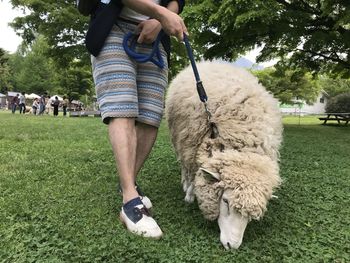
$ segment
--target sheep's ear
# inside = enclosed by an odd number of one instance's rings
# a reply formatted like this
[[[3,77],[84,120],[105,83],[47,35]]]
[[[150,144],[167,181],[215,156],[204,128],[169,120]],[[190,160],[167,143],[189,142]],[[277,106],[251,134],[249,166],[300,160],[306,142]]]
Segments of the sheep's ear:
[[[208,180],[209,179],[217,179],[215,180],[220,181],[220,174],[212,172],[202,167],[200,168],[199,169],[204,172],[205,175],[209,176]]]

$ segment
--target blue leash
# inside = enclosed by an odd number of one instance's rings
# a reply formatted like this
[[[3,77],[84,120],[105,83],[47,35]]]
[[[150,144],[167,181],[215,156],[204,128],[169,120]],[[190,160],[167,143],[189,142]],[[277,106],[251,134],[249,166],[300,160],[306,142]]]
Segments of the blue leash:
[[[140,63],[144,63],[150,61],[152,62],[160,68],[163,69],[165,65],[165,64],[160,51],[159,46],[162,36],[163,38],[164,32],[162,31],[161,30],[152,46],[152,50],[150,54],[145,54],[137,53],[135,50],[137,42],[138,35],[136,35],[131,32],[125,35],[124,39],[123,40],[123,47],[125,51],[129,56],[135,60]],[[129,47],[129,43],[130,41],[130,45]]]
[[[161,30],[152,46],[152,50],[150,54],[142,54],[135,51],[138,36],[130,32],[124,37],[123,42],[123,47],[125,51],[129,56],[135,60],[140,63],[144,63],[148,61],[152,62],[160,68],[164,68],[165,64],[160,52],[159,46],[161,39],[165,33]],[[205,110],[207,114],[209,127],[211,132],[210,134],[210,138],[214,138],[218,137],[219,132],[215,123],[211,121],[211,114],[208,108],[207,104],[208,98],[199,75],[192,50],[187,36],[184,32],[184,40],[187,51],[195,77],[197,90],[200,99],[204,104]],[[130,46],[128,45],[130,41]]]
[[[196,82],[197,91],[200,99],[203,103],[206,103],[208,99],[208,98],[199,75],[198,69],[197,69],[193,53],[188,38],[188,37],[184,32],[184,40],[188,55],[191,62],[192,68],[195,76]]]
[[[165,64],[160,52],[159,45],[161,40],[165,33],[161,30],[152,46],[152,50],[150,54],[145,54],[137,53],[135,50],[137,42],[137,38],[138,36],[130,32],[124,37],[123,42],[123,47],[125,51],[129,56],[135,60],[140,63],[144,63],[149,61],[153,63],[163,70]],[[195,76],[196,82],[197,91],[200,99],[203,103],[206,103],[208,99],[197,69],[193,53],[188,38],[186,34],[184,34],[184,40],[188,55],[191,62],[192,68]],[[130,41],[130,46],[129,44]]]

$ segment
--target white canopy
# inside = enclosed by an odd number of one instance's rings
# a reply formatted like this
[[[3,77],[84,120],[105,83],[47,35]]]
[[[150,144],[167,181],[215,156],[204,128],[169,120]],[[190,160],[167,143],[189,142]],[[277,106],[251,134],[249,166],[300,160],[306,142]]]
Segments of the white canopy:
[[[40,96],[39,95],[32,93],[30,94],[26,94],[25,97],[29,99],[33,99],[38,98],[39,100]]]
[[[72,99],[71,104],[74,104],[79,105],[83,103],[77,100],[73,100]]]
[[[6,95],[1,93],[0,94],[0,98],[6,97]]]
[[[55,96],[51,96],[50,99],[51,101],[55,100],[55,97],[57,96],[59,101],[63,101],[63,98],[58,95],[54,95]]]

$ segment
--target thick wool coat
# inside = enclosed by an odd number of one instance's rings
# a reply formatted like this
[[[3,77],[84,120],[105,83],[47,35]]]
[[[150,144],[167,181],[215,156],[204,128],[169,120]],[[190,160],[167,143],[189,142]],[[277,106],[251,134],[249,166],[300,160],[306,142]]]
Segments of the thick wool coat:
[[[190,181],[194,187],[194,192],[201,210],[206,218],[213,221],[219,216],[219,205],[223,190],[230,195],[229,205],[250,219],[258,219],[264,214],[268,201],[272,196],[273,191],[280,183],[278,159],[279,155],[278,151],[282,140],[282,122],[277,100],[262,86],[254,76],[245,70],[224,62],[199,62],[197,66],[206,91],[208,96],[208,107],[212,115],[211,120],[216,124],[219,134],[217,138],[210,138],[211,133],[203,103],[199,100],[194,76],[190,66],[178,74],[171,83],[167,94],[166,107],[166,116],[176,154],[181,164],[183,181]],[[198,168],[202,167],[219,175],[219,180],[214,180]]]

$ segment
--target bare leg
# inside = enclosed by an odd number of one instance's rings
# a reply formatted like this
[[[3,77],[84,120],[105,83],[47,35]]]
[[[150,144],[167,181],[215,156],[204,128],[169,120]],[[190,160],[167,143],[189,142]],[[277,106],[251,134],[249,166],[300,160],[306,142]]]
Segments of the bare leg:
[[[148,156],[151,151],[157,136],[158,128],[157,128],[153,126],[137,122],[136,128],[137,140],[137,150],[136,154],[135,173],[135,182],[137,176],[143,165]]]
[[[135,119],[131,118],[115,118],[110,121],[109,126],[109,137],[111,142],[119,173],[121,186],[123,190],[123,203],[125,203],[132,199],[137,197],[139,195],[135,189],[135,166],[136,160],[137,138],[135,124]]]
[[[144,163],[150,153],[156,139],[158,128],[138,122],[135,127],[135,120],[130,118],[114,118],[109,125],[109,136],[117,164],[121,186],[123,190],[123,203],[124,203],[138,196],[135,186],[136,178]]]

